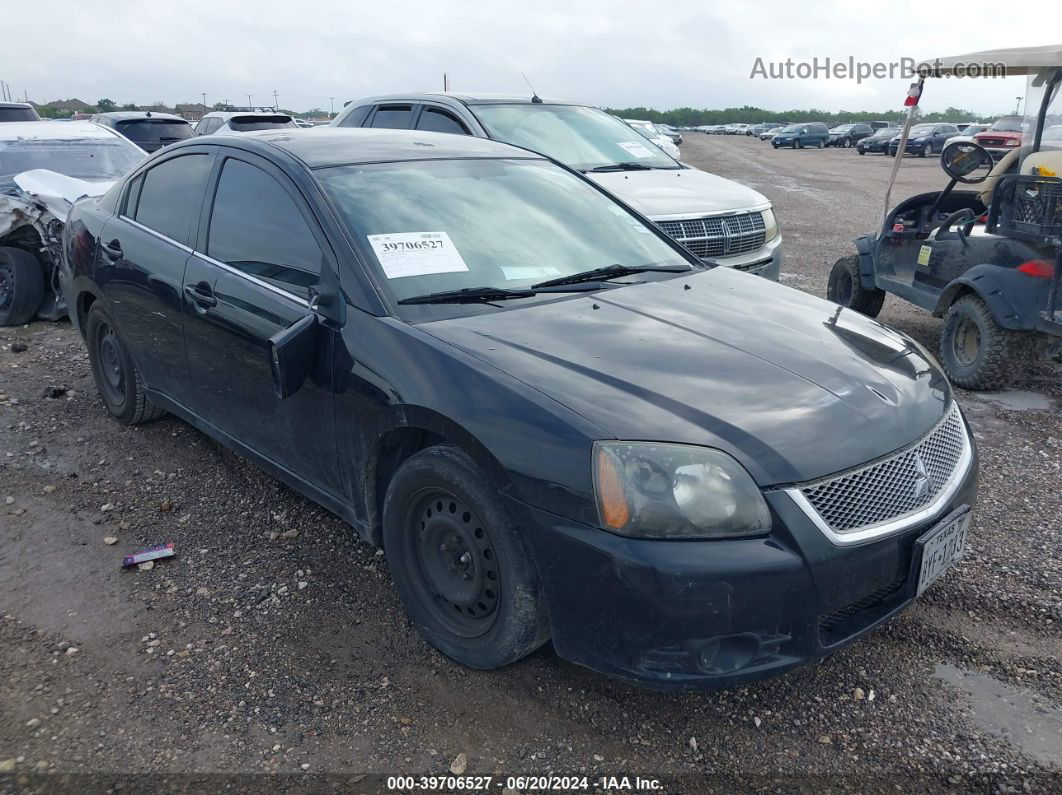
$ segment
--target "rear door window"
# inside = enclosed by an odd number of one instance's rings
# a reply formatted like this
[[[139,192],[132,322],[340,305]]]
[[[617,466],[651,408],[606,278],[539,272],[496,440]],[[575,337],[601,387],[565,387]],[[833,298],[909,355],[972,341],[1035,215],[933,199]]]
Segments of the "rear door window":
[[[131,195],[125,211],[139,223],[183,245],[189,245],[192,238],[192,221],[197,219],[202,205],[203,193],[211,167],[212,157],[207,154],[194,153],[169,159],[148,170],[134,185],[140,189],[135,204]]]
[[[207,253],[211,258],[307,299],[309,287],[318,284],[322,259],[322,251],[310,227],[293,198],[275,178],[258,167],[237,159],[228,159],[224,164],[215,196],[208,236]]]
[[[403,129],[409,129],[412,117],[412,105],[381,105],[372,118],[370,126],[374,128]]]
[[[422,111],[417,123],[417,129],[420,130],[469,135],[469,131],[457,118],[444,110],[426,107]]]
[[[134,119],[116,122],[116,130],[137,144],[170,144],[194,136],[190,123],[174,120]]]

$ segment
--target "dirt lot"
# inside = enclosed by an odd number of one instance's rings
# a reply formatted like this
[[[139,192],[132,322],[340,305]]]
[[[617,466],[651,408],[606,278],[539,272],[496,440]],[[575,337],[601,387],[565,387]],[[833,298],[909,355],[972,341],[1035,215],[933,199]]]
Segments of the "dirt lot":
[[[982,489],[967,559],[903,616],[825,662],[755,686],[725,692],[663,695],[618,683],[559,660],[549,647],[505,670],[485,673],[462,669],[431,649],[407,624],[380,553],[352,540],[346,525],[173,418],[126,429],[108,419],[92,385],[83,344],[67,323],[36,323],[0,332],[0,645],[0,774],[0,787],[100,787],[103,778],[60,778],[57,773],[145,774],[130,788],[265,787],[270,782],[186,778],[184,774],[281,772],[285,786],[323,786],[322,773],[345,773],[346,791],[383,789],[379,775],[445,773],[462,753],[469,772],[659,776],[669,792],[758,787],[773,789],[1056,789],[1062,785],[1062,368],[1045,364],[1015,390],[993,395],[959,394],[981,447]],[[752,138],[688,134],[682,155],[692,164],[747,183],[775,202],[785,240],[784,282],[821,296],[830,263],[851,250],[851,238],[877,225],[890,159],[844,151],[776,151]],[[890,297],[881,318],[936,348],[939,322]],[[179,556],[147,571],[122,571],[121,554],[160,541],[175,541]],[[907,161],[896,197],[944,185],[944,176],[934,161]]]

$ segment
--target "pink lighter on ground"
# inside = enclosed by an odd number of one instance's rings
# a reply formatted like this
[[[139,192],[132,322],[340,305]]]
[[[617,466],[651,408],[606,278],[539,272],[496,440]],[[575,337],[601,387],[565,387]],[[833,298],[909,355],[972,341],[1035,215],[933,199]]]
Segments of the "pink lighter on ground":
[[[174,556],[174,543],[161,544],[123,557],[123,566],[128,567],[151,560]]]

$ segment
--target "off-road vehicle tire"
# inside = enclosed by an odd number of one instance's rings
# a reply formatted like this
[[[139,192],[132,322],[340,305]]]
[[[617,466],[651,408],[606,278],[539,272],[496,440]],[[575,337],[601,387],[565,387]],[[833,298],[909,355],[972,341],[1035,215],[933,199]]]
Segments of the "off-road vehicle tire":
[[[985,302],[978,295],[968,294],[953,302],[945,313],[941,334],[941,360],[951,383],[966,389],[984,391],[996,390],[1009,385],[1021,371],[1033,352],[1035,340],[1033,333],[1005,329],[997,323]]]
[[[827,299],[872,318],[876,318],[882,308],[886,294],[883,290],[876,288],[866,288],[862,285],[859,270],[859,255],[852,255],[838,259],[830,271],[827,288]]]

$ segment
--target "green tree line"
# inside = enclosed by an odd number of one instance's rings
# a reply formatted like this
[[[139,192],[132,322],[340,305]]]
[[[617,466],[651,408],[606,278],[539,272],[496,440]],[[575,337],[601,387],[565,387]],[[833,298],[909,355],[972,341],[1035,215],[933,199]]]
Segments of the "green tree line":
[[[820,121],[830,125],[853,122],[886,121],[901,122],[907,114],[902,110],[880,111],[828,111],[816,109],[798,109],[782,111],[772,111],[753,106],[746,106],[721,109],[700,109],[684,107],[663,111],[641,107],[605,110],[622,118],[642,119],[674,126],[693,126],[735,123],[751,123]],[[1005,113],[985,117],[981,114],[961,108],[949,107],[942,111],[926,113],[917,108],[916,117],[925,122],[991,120]]]

